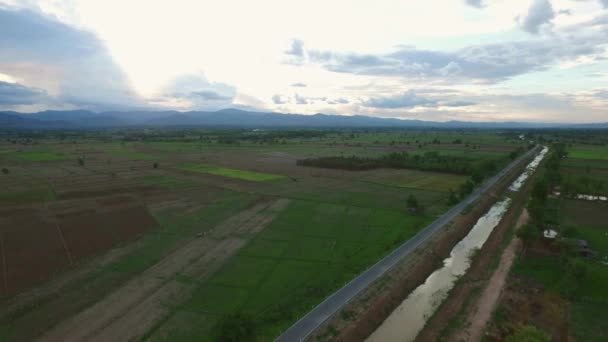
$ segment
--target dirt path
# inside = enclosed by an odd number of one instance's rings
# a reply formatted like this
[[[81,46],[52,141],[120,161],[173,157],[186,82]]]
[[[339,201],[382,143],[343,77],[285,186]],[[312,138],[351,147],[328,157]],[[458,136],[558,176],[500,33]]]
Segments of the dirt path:
[[[170,255],[94,305],[54,327],[38,340],[43,341],[130,341],[141,337],[167,314],[171,308],[186,299],[194,289],[194,284],[190,282],[181,282],[176,279],[177,275],[201,280],[206,278],[220,267],[242,247],[246,244],[250,237],[261,230],[288,204],[288,200],[281,199],[268,203],[260,203],[221,223],[203,237],[193,237],[192,241]]]
[[[454,341],[481,341],[486,325],[490,320],[503,289],[510,269],[512,265],[521,242],[517,237],[514,237],[504,251],[501,257],[499,265],[491,277],[478,300],[475,308],[469,316],[467,320],[470,324],[466,324],[466,328],[455,335]],[[529,218],[527,210],[525,208],[517,221],[516,226],[516,230],[526,223]]]

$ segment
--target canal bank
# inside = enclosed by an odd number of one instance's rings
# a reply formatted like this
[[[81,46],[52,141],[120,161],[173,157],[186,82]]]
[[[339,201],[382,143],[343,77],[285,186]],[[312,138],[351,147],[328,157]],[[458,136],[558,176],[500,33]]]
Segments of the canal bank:
[[[507,172],[464,211],[443,227],[440,232],[430,238],[411,255],[403,259],[384,276],[375,282],[328,320],[309,338],[315,340],[362,341],[377,329],[396,307],[417,287],[424,282],[428,276],[443,265],[442,261],[449,256],[453,247],[467,235],[477,220],[487,212],[499,199],[496,194],[503,194],[513,182],[523,171],[539,150],[535,148],[535,153],[527,156]]]

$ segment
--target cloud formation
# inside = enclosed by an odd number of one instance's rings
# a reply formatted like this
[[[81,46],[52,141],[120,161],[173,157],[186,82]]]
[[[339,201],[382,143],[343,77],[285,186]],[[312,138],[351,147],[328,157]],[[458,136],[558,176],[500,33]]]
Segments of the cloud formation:
[[[0,21],[2,25],[0,32],[0,44],[2,51],[0,55],[0,72],[23,81],[23,85],[37,87],[44,85],[49,87],[56,103],[64,106],[68,105],[91,109],[108,109],[141,107],[146,106],[132,91],[125,75],[112,59],[104,45],[91,33],[68,26],[51,17],[33,10],[13,10],[0,7]],[[46,74],[39,71],[47,71],[52,77],[45,79]]]
[[[0,108],[19,105],[29,105],[36,104],[47,101],[48,97],[47,93],[43,90],[39,89],[26,87],[21,84],[4,82],[0,81]]]
[[[549,0],[534,0],[529,9],[527,15],[521,21],[522,29],[530,33],[534,34],[538,34],[540,29],[544,25],[549,24],[555,17],[555,13],[551,4]]]
[[[465,3],[470,6],[477,8],[482,8],[487,7],[488,3],[488,1],[486,0],[465,0]]]
[[[408,79],[433,79],[449,83],[498,83],[517,76],[545,70],[558,63],[566,61],[573,61],[581,57],[600,60],[605,58],[606,50],[604,45],[608,43],[608,12],[589,21],[563,28],[548,37],[541,37],[529,40],[511,41],[497,43],[472,45],[453,51],[439,51],[403,46],[393,52],[384,54],[368,54],[322,50],[307,50],[308,63],[320,65],[324,69],[334,72],[361,75],[401,77]],[[531,32],[536,32],[553,17],[551,4],[544,0],[536,0],[528,15],[523,21],[523,25]]]
[[[428,99],[421,97],[417,96],[414,91],[410,90],[401,94],[393,96],[372,98],[362,102],[362,106],[377,108],[387,108],[391,109],[398,108],[410,108],[424,106],[433,107],[437,105],[437,101]]]

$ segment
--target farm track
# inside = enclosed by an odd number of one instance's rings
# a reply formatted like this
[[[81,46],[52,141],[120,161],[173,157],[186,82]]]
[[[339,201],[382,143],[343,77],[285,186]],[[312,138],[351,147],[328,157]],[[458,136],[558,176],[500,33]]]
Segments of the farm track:
[[[130,341],[141,337],[168,314],[171,308],[189,297],[197,283],[207,278],[218,269],[232,256],[247,243],[251,235],[258,233],[288,204],[288,200],[280,199],[275,201],[258,204],[225,221],[214,228],[204,237],[196,238],[114,292],[89,308],[61,323],[41,337],[39,341]],[[180,282],[174,278],[178,275],[195,280],[194,282]]]
[[[465,329],[458,332],[452,340],[457,341],[481,341],[485,328],[491,317],[502,293],[508,275],[516,255],[521,243],[518,237],[513,237],[509,244],[505,249],[501,257],[498,267],[491,277],[477,302],[475,309],[469,316],[467,320],[469,324],[465,324]],[[528,221],[528,213],[525,208],[516,222],[516,231]]]

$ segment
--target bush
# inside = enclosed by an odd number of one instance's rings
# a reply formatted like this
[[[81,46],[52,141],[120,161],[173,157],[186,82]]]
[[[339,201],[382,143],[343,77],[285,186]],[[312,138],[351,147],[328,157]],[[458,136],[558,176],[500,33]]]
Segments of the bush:
[[[2,168],[2,173],[4,174],[8,174],[9,172],[10,171],[6,168]]]
[[[520,328],[516,331],[514,335],[507,337],[505,341],[508,342],[551,342],[551,336],[545,332],[533,326],[528,325]]]
[[[216,338],[215,340],[223,342],[240,342],[255,341],[255,322],[251,316],[241,313],[236,313],[224,317],[215,328]]]

